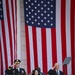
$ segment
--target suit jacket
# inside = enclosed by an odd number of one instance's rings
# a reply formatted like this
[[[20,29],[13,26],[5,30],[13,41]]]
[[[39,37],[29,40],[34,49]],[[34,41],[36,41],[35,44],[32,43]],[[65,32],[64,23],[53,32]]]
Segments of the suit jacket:
[[[51,69],[48,71],[48,74],[51,75],[57,75],[56,71]],[[64,73],[63,72],[59,70],[60,74],[60,75],[64,75]]]

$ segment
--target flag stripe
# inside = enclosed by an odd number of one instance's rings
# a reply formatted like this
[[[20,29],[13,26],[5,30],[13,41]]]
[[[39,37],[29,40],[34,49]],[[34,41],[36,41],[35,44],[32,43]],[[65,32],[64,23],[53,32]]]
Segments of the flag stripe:
[[[28,26],[29,36],[30,37],[32,38],[29,38],[30,43],[29,41],[30,45],[30,60],[31,64],[30,62],[31,66],[31,72],[34,68],[34,55],[33,51],[34,53],[33,48],[33,38],[32,33],[33,35],[32,31],[32,27],[30,26]]]
[[[72,66],[71,64],[72,68],[72,74],[75,74],[74,69],[75,69],[74,66],[74,55],[75,57],[74,52],[75,52],[74,49],[74,34],[75,36],[74,32],[74,28],[75,24],[74,26],[74,21],[75,15],[74,17],[75,13],[75,10],[74,12],[75,8],[75,0],[71,0],[71,12],[70,10],[71,14],[70,16],[71,18],[70,22],[71,20],[70,24],[72,25],[70,25],[71,33],[70,31],[71,37],[71,49],[72,61],[71,59],[72,63]]]
[[[46,30],[47,29],[43,28],[41,30],[41,34],[42,38],[41,36],[42,44],[42,62],[43,66],[42,67],[44,72],[46,73],[47,71],[47,53],[46,40]]]
[[[33,66],[38,67],[38,62],[37,49],[37,42],[36,38],[37,40],[36,33],[36,28],[34,27],[32,27],[33,39],[33,44],[34,56],[34,62],[37,62],[33,64],[35,65]]]
[[[60,70],[62,70],[62,50],[61,37],[61,6],[60,8],[61,4],[61,0],[57,0],[56,3],[56,39],[57,51],[57,62],[60,63]]]
[[[6,65],[2,63],[8,63],[6,62],[7,61],[5,57],[5,53],[4,50],[6,50],[6,49],[4,49],[5,46],[4,46],[4,43],[3,43],[3,35],[2,35],[3,33],[2,33],[3,32],[2,25],[1,25],[1,48],[2,50],[1,51],[2,52],[1,55],[2,55],[2,59],[1,59],[2,61],[1,62],[3,65],[2,66],[3,67],[3,71],[1,71],[1,75],[4,75],[4,71],[5,71]],[[1,24],[1,22],[0,23]],[[4,25],[4,24],[3,25]],[[6,56],[7,57],[7,56]],[[6,60],[6,61],[5,61]]]
[[[13,4],[11,4],[11,0],[2,0],[3,6],[3,18],[4,16],[3,20],[0,20],[1,32],[1,36],[2,34],[1,39],[1,48],[2,46],[1,51],[1,55],[2,53],[1,58],[2,56],[1,61],[2,59],[1,63],[4,65],[2,67],[4,68],[0,69],[4,71],[1,71],[1,75],[5,75],[5,69],[9,67],[8,66],[12,65],[14,61],[14,58],[13,57],[17,56],[17,55],[14,51],[16,47],[16,44],[13,44],[17,42],[13,40],[16,40],[16,34],[17,36],[16,31],[16,24],[17,26],[16,22],[15,18],[16,20],[16,12],[14,12],[16,9],[14,2],[15,4],[15,0],[13,2]],[[14,11],[13,12],[15,13],[12,13],[12,6]],[[13,22],[14,19],[14,24]],[[12,15],[13,14],[15,15]],[[14,53],[14,56],[13,54]]]
[[[53,66],[57,61],[57,56],[56,43],[56,30],[57,29],[53,28],[51,30],[51,34],[52,42],[51,40],[52,44],[52,61],[53,65],[52,63]]]
[[[70,0],[67,1],[67,0],[66,1],[66,47],[67,57],[71,57],[71,40],[70,35],[71,37],[70,32],[71,32],[70,27],[70,6],[71,8],[70,3],[71,3]],[[71,61],[67,66],[67,73],[70,75],[71,73],[71,67],[70,69],[71,65]],[[69,50],[69,51],[68,52],[68,50]]]
[[[65,10],[66,6],[66,2],[67,1],[63,0],[61,2],[61,38],[62,42],[61,40],[62,44],[62,55],[63,53],[62,58],[62,60],[63,62],[66,57],[66,26],[65,28],[66,24],[66,19],[65,21],[66,17],[65,19],[66,13],[65,12],[66,8]],[[65,66],[64,65],[63,70],[65,74],[66,75],[67,75],[67,66]]]
[[[8,18],[7,16],[8,28],[9,34],[9,38],[10,42],[9,40],[10,44],[10,48],[11,52],[10,50],[11,54],[11,59],[12,57],[11,62],[13,65],[13,56],[12,52],[13,54],[12,45],[12,41],[11,28],[10,18],[9,11],[8,0],[6,2],[6,11]]]
[[[27,60],[27,73],[30,73],[31,71],[30,58],[30,50],[29,46],[30,48],[29,39],[29,35],[28,30],[28,26],[26,24],[25,28],[26,38],[26,48]]]
[[[41,67],[41,71],[43,71],[42,65],[43,67],[42,60],[42,42],[41,37],[42,39],[41,34],[41,28],[36,28],[37,41],[37,49],[38,53],[37,51],[38,57],[38,66]],[[40,60],[41,60],[41,61],[40,62]]]
[[[4,49],[5,53],[4,51],[4,55],[6,62],[5,60],[6,66],[5,64],[6,68],[8,67],[8,63],[7,52],[6,44],[5,31],[4,22],[2,20],[2,31],[3,41]]]
[[[46,33],[47,43],[47,62],[48,70],[49,70],[51,66],[52,68],[52,48],[51,39],[52,41],[51,34],[51,29],[46,29]]]
[[[13,55],[14,57],[13,53],[14,55],[14,39],[13,40],[12,38],[14,38],[14,31],[13,32],[14,28],[13,25],[14,27],[13,23],[14,25],[13,21],[13,17],[12,13],[13,15],[12,11],[12,7],[11,0],[8,0],[9,8],[10,21],[11,32],[11,36],[12,41],[11,40],[12,46],[12,57],[13,57],[12,60],[12,65],[13,63],[14,58]]]

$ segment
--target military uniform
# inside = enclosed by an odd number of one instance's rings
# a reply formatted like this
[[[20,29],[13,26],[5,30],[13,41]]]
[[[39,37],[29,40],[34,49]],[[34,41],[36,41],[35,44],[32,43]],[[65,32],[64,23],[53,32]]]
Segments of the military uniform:
[[[19,68],[19,72],[18,69],[14,68],[12,71],[13,75],[26,75],[26,73],[24,69],[23,68]]]
[[[14,67],[16,68],[9,67],[7,70],[6,68],[5,75],[26,75],[25,69],[18,67],[19,68]],[[14,65],[19,64],[22,62],[18,59],[17,59],[13,62],[16,64]]]
[[[7,68],[5,71],[5,75],[12,75],[13,68],[11,67]]]

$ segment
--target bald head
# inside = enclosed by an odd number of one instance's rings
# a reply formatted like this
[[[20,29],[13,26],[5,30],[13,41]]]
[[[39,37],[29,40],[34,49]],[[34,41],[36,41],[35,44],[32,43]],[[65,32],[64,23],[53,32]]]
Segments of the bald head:
[[[59,69],[59,65],[60,64],[56,63],[53,65],[55,66],[55,70],[58,70]]]

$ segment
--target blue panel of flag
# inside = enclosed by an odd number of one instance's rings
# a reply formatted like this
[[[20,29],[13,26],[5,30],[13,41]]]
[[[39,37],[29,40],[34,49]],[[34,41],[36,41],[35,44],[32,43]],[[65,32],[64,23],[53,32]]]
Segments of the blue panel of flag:
[[[0,0],[0,20],[3,20],[3,9],[2,0]]]
[[[39,27],[46,28],[54,28],[56,23],[56,7],[55,9],[56,5],[56,0],[24,0],[24,5],[25,9],[24,7],[25,13],[25,24],[27,25]]]

